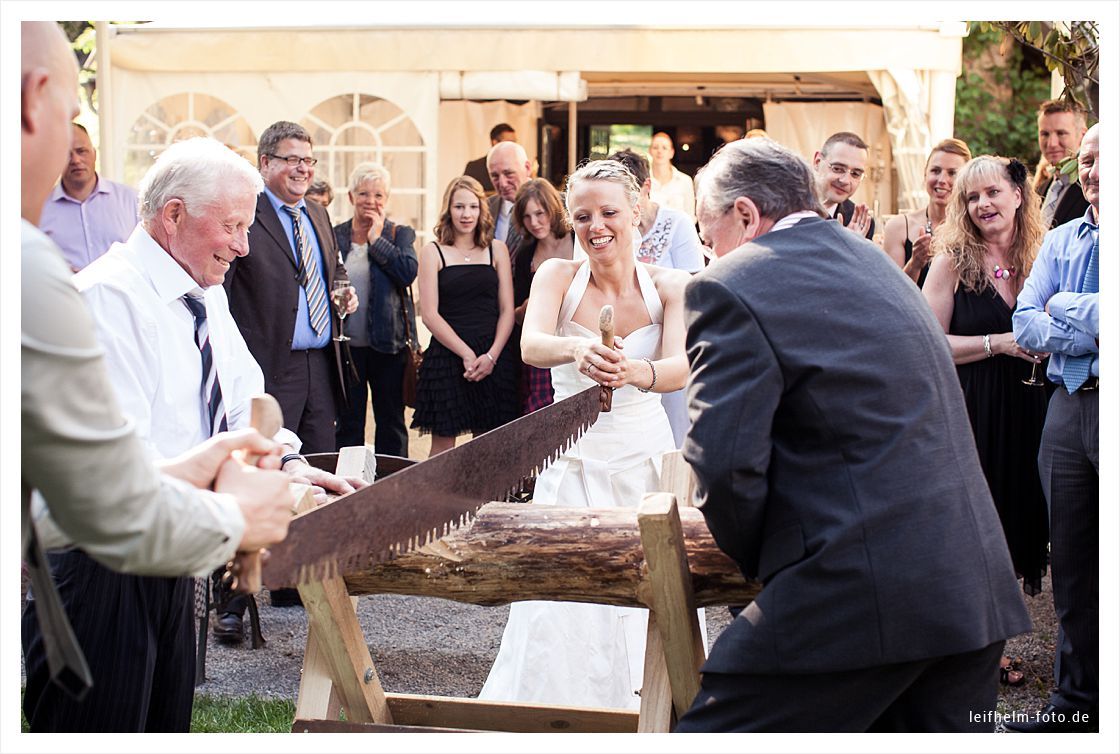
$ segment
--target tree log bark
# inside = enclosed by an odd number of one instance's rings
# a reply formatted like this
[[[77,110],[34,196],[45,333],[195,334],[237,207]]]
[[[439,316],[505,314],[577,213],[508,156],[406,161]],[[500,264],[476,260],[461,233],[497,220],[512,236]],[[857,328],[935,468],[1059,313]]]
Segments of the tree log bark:
[[[556,600],[642,607],[649,605],[647,572],[639,534],[636,508],[593,509],[525,504],[490,503],[482,508],[472,522],[436,542],[365,571],[342,574],[351,595],[388,593],[429,596],[482,605],[498,605],[521,600]],[[680,508],[680,515],[697,606],[750,603],[762,586],[745,580],[735,564],[717,547],[698,508]]]

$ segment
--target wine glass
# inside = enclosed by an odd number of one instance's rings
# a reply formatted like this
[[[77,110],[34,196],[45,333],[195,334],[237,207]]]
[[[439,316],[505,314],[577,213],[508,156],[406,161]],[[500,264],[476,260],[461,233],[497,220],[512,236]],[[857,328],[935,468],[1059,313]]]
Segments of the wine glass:
[[[1040,362],[1033,362],[1031,373],[1029,379],[1020,380],[1025,385],[1035,387],[1041,387],[1045,385],[1045,380],[1039,379],[1037,373]]]
[[[347,313],[347,309],[350,299],[353,294],[349,282],[344,280],[334,280],[332,287],[332,292],[331,299],[335,306],[340,321],[339,334],[333,340],[340,342],[348,341],[351,339],[344,333],[344,324]]]

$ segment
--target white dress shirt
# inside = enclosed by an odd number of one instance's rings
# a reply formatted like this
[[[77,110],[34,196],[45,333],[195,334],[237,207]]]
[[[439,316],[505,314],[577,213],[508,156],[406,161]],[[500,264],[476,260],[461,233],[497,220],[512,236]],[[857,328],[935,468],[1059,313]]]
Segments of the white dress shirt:
[[[196,489],[156,471],[128,419],[119,411],[107,373],[103,352],[95,337],[93,324],[58,248],[40,231],[23,220],[21,273],[24,290],[21,325],[21,476],[24,504],[32,513],[23,522],[25,537],[28,520],[33,520],[44,550],[76,544],[107,567],[124,572],[158,576],[207,574],[232,556],[246,526],[237,502],[230,496]]]
[[[135,420],[138,434],[158,457],[176,456],[210,437],[209,417],[202,391],[202,370],[200,352],[194,340],[194,319],[181,297],[199,288],[192,277],[139,225],[124,244],[114,244],[107,253],[77,274],[74,279],[94,317],[99,340],[105,348],[110,377],[125,412]],[[224,288],[218,284],[204,290],[210,343],[231,430],[249,426],[251,397],[264,391],[263,374],[248,349],[230,313]],[[299,450],[300,442],[293,433],[284,428],[274,438]]]
[[[511,215],[514,204],[502,198],[498,215],[495,219],[495,229],[494,238],[506,242],[511,226]]]

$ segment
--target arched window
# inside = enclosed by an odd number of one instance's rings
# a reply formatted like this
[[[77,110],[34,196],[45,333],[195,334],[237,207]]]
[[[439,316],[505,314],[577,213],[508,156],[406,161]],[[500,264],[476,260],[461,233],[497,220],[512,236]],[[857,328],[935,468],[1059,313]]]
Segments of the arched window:
[[[124,158],[124,182],[135,187],[158,155],[174,142],[197,136],[208,136],[225,143],[256,164],[255,153],[257,140],[247,121],[232,106],[220,99],[202,93],[186,92],[166,97],[147,108],[133,124],[128,135]]]
[[[386,214],[395,222],[411,226],[421,235],[428,236],[433,221],[425,216],[424,199],[426,191],[425,168],[430,153],[418,129],[406,113],[389,101],[371,95],[356,93],[332,97],[315,106],[300,122],[311,134],[318,163],[315,178],[329,181],[335,195],[329,211],[335,223],[351,218],[353,209],[347,197],[348,181],[352,170],[361,162],[371,160],[382,162],[392,177],[391,196]]]

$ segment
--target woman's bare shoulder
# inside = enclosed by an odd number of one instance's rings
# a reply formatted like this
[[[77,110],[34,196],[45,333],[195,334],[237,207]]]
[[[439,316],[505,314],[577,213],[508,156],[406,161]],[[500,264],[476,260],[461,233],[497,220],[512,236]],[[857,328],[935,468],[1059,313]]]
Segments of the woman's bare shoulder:
[[[680,296],[692,276],[688,271],[656,266],[642,263],[644,267],[649,273],[652,281],[663,299],[669,296]]]

